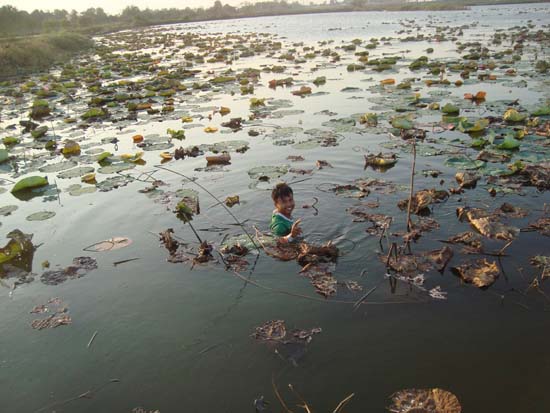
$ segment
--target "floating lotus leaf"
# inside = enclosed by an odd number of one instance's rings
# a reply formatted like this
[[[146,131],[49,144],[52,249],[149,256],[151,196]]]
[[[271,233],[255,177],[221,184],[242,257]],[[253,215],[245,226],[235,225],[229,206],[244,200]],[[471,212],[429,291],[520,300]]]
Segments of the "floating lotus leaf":
[[[356,120],[352,118],[342,118],[338,119],[332,119],[328,121],[323,123],[322,125],[331,129],[335,132],[340,133],[344,133],[353,132],[357,131],[356,124]]]
[[[550,116],[550,106],[543,106],[534,110],[531,114],[531,115],[536,116]]]
[[[32,131],[31,132],[31,136],[36,139],[41,137],[45,135],[46,134],[48,130],[48,126],[44,126],[46,125],[39,127]]]
[[[511,135],[507,135],[502,143],[496,146],[500,149],[504,149],[508,150],[515,149],[519,147],[521,143]]]
[[[413,129],[414,128],[414,124],[412,120],[408,117],[404,116],[397,116],[393,118],[392,117],[391,124],[394,128],[405,130]]]
[[[98,169],[97,172],[101,174],[111,174],[135,168],[135,164],[124,162],[119,162],[121,163],[117,163],[105,166]],[[92,170],[93,172],[93,167]]]
[[[92,167],[77,167],[77,168],[66,170],[57,174],[57,177],[61,179],[67,179],[79,177],[83,176],[90,173],[94,172],[94,168]]]
[[[391,396],[392,404],[388,409],[391,413],[461,413],[461,406],[456,396],[445,390],[435,388],[433,389],[407,389],[396,392]]]
[[[459,121],[458,126],[457,126],[460,131],[468,133],[479,132],[483,131],[489,124],[489,120],[487,119],[478,119],[473,123],[467,120],[463,120]]]
[[[308,150],[317,148],[320,144],[319,140],[315,139],[310,139],[295,143],[292,144],[292,148],[299,150]],[[274,144],[276,143],[275,141]]]
[[[30,189],[44,186],[48,185],[47,177],[36,176],[32,176],[23,179],[17,182],[12,189],[10,193],[15,193],[26,189]]]
[[[458,157],[453,157],[449,158],[445,161],[445,165],[448,166],[466,170],[478,169],[484,166],[486,164],[480,160],[473,160],[469,158],[460,156]]]
[[[528,116],[528,114],[523,114],[519,113],[516,109],[509,109],[504,113],[503,118],[506,122],[512,123],[516,123],[523,122]]]
[[[134,180],[133,178],[125,176],[116,176],[107,178],[103,181],[97,183],[96,186],[101,192],[105,192],[125,186]]]
[[[142,160],[144,154],[145,153],[140,151],[134,154],[124,154],[120,155],[120,158],[126,162],[136,163]]]
[[[65,155],[75,155],[79,154],[81,150],[80,145],[76,142],[72,140],[67,140],[64,147],[63,146],[62,153]]]
[[[193,220],[193,211],[189,205],[184,201],[183,200],[177,203],[175,210],[176,214],[183,222],[187,223]]]
[[[541,278],[544,282],[545,279],[550,277],[550,256],[535,256],[530,259],[530,263],[534,266],[542,270]]]
[[[175,194],[178,197],[190,208],[193,214],[200,214],[199,193],[195,190],[187,188],[183,188],[176,191]]]
[[[165,142],[158,142],[160,143],[155,143],[144,146],[142,148],[143,151],[158,151],[156,150],[162,151],[167,150],[175,146],[171,143]]]
[[[18,206],[16,205],[6,205],[8,206],[0,207],[0,216],[7,216],[18,209]]]
[[[106,109],[98,108],[91,108],[86,112],[82,115],[82,119],[87,120],[94,120],[107,117],[108,113]]]
[[[466,220],[481,234],[489,238],[510,241],[514,239],[520,232],[518,228],[503,224],[499,220],[498,215],[488,213],[487,211],[477,208],[462,207],[457,209],[457,214],[460,220]]]
[[[106,151],[99,154],[95,157],[95,160],[99,163],[103,161],[109,157],[114,155],[111,154],[113,153],[107,152]]]
[[[128,246],[132,244],[132,240],[128,238],[124,237],[114,237],[109,239],[95,243],[83,249],[84,251],[93,252],[103,252],[117,250]]]
[[[361,124],[365,124],[368,126],[377,126],[378,124],[378,117],[376,113],[365,113],[365,114],[361,116],[359,120]]]
[[[461,278],[467,283],[471,283],[480,288],[487,288],[493,284],[499,276],[500,272],[497,263],[493,261],[491,262],[485,259],[477,259],[477,260],[468,262],[456,267],[452,267],[451,269],[453,273]]]
[[[85,194],[93,193],[97,191],[97,190],[96,186],[83,186],[79,184],[76,184],[69,186],[66,191],[72,196],[79,196]]]
[[[18,138],[10,136],[6,137],[5,136],[2,140],[3,144],[7,146],[18,144],[20,142]]]
[[[280,166],[261,166],[253,168],[248,171],[248,174],[251,179],[258,180],[267,180],[276,179],[284,175],[288,172],[288,165],[282,165]]]
[[[9,155],[8,151],[4,149],[0,149],[0,163],[4,162],[9,159]]]
[[[460,109],[456,106],[450,103],[448,103],[441,108],[441,112],[447,115],[457,115],[460,111]]]
[[[26,254],[34,251],[34,247],[32,243],[32,234],[25,234],[17,229],[7,234],[6,238],[10,239],[6,246],[0,249],[0,264],[2,264],[21,257]]]
[[[41,221],[49,219],[55,216],[56,214],[55,212],[51,211],[42,211],[40,212],[34,213],[26,217],[27,222],[28,221]]]
[[[78,163],[76,161],[70,160],[60,162],[44,166],[40,168],[39,169],[40,172],[49,173],[59,172],[65,170],[75,167]]]

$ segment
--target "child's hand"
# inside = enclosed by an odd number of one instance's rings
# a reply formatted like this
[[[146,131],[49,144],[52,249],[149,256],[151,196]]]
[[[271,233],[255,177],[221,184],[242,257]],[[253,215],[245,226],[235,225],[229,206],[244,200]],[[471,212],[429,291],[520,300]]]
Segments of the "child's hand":
[[[300,236],[302,234],[302,230],[299,226],[301,222],[301,219],[297,219],[293,224],[291,228],[290,235],[293,238]]]

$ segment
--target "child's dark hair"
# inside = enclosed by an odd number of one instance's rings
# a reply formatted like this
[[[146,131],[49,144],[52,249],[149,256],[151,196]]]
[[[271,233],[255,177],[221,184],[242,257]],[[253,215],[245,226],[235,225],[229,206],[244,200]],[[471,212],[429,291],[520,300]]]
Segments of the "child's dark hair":
[[[290,186],[289,186],[285,183],[278,183],[274,188],[271,195],[274,202],[275,202],[279,199],[290,196],[293,196],[293,191]]]

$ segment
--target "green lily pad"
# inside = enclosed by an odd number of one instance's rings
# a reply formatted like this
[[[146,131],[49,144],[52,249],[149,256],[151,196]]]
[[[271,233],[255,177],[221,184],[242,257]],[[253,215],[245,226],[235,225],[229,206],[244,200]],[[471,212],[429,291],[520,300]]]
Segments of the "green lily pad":
[[[445,161],[445,165],[450,167],[454,167],[458,169],[470,170],[474,169],[478,169],[484,166],[486,164],[480,160],[473,160],[466,157],[459,156],[457,157],[453,157],[449,158]]]
[[[64,171],[58,174],[57,177],[61,179],[67,179],[79,177],[83,176],[89,173],[94,172],[94,168],[92,167],[78,167],[76,168]]]
[[[125,186],[129,183],[133,181],[134,179],[130,177],[118,175],[119,176],[110,177],[102,181],[97,183],[96,186],[101,192],[107,192],[117,188]]]
[[[450,103],[448,103],[441,108],[441,112],[448,115],[455,115],[459,113],[460,111],[460,109],[456,106]]]
[[[95,157],[95,159],[97,162],[101,162],[108,158],[108,157],[112,156],[112,153],[106,151],[99,154]]]
[[[75,184],[70,186],[65,190],[72,196],[79,196],[85,194],[93,193],[97,191],[97,188],[94,186],[83,186],[80,184]]]
[[[507,135],[502,143],[496,146],[500,149],[505,149],[510,150],[518,148],[520,145],[520,141],[516,139],[510,135]]]
[[[71,160],[68,160],[64,161],[48,165],[39,168],[39,171],[45,173],[53,173],[58,172],[72,168],[76,166],[78,162]]]
[[[11,214],[13,212],[18,209],[18,206],[14,205],[9,205],[0,208],[0,215],[3,216],[7,216]]]
[[[250,178],[256,180],[265,180],[276,179],[284,175],[288,172],[288,165],[282,165],[280,166],[263,166],[252,168],[248,172]]]
[[[550,106],[543,106],[534,110],[531,114],[534,116],[550,116]]]
[[[398,117],[394,117],[391,121],[391,125],[395,128],[406,130],[413,129],[414,127],[413,121],[408,117],[404,116],[396,116]]]
[[[2,140],[3,144],[7,146],[12,145],[18,144],[19,143],[19,139],[15,137],[11,136],[7,136],[9,137],[4,137]]]
[[[479,119],[474,122],[473,123],[468,120],[460,120],[457,125],[458,129],[462,132],[470,133],[475,132],[480,132],[484,130],[489,125],[489,121],[490,120],[482,118],[484,119]]]
[[[0,249],[0,264],[7,262],[20,257],[34,250],[34,247],[31,241],[32,237],[32,234],[25,234],[17,229],[7,234],[6,238],[11,239],[6,246]]]
[[[0,163],[4,162],[9,159],[9,155],[8,151],[4,149],[0,149]]]
[[[56,214],[55,212],[51,211],[42,211],[40,212],[34,213],[26,217],[27,222],[28,221],[41,221],[49,219],[55,216]]]
[[[518,110],[512,109],[508,109],[503,116],[503,118],[506,122],[513,123],[523,122],[528,116],[527,114],[522,114],[517,111]]]
[[[48,130],[48,126],[41,126],[32,131],[31,132],[31,136],[36,139],[41,137],[45,135],[46,134]]]
[[[48,185],[47,177],[36,176],[32,176],[23,179],[17,182],[12,189],[10,193],[15,193],[26,189],[35,188]]]
[[[98,169],[97,172],[101,174],[110,174],[117,173],[122,171],[131,169],[135,168],[136,165],[131,163],[123,162],[119,162],[121,163],[117,163],[105,166]],[[92,170],[93,172],[93,167]]]

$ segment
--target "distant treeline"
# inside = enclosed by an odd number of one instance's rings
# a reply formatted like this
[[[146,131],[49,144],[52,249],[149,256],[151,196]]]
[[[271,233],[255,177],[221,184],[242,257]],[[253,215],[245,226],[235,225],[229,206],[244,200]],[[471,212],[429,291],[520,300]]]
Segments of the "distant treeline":
[[[262,1],[254,3],[245,3],[239,7],[234,7],[216,0],[211,8],[177,8],[155,10],[139,8],[135,6],[128,6],[118,15],[109,15],[101,8],[90,8],[82,12],[62,10],[58,9],[50,12],[35,10],[31,13],[9,6],[0,7],[0,37],[4,37],[68,31],[92,34],[121,29],[159,24],[181,22],[190,22],[236,18],[277,15],[333,12],[381,10],[444,10],[463,9],[471,5],[482,4],[493,4],[547,1],[549,0],[464,0],[410,1],[388,0],[328,0],[321,4],[301,4],[296,1],[291,3],[284,0]]]
[[[290,3],[284,0],[276,1],[263,1],[255,3],[246,3],[240,7],[234,7],[216,0],[211,8],[177,8],[155,10],[147,9],[140,9],[135,6],[128,6],[118,15],[109,15],[101,8],[90,8],[82,12],[61,10],[47,11],[35,10],[31,13],[19,10],[12,6],[4,6],[0,8],[0,37],[18,36],[65,31],[70,31],[91,34],[120,29],[158,24],[180,22],[190,22],[259,16],[310,13],[348,11],[371,10],[457,9],[463,7],[453,2],[399,2],[393,1],[379,2],[373,2],[369,0],[349,0],[345,2],[330,0],[330,3],[305,5],[295,2]]]

